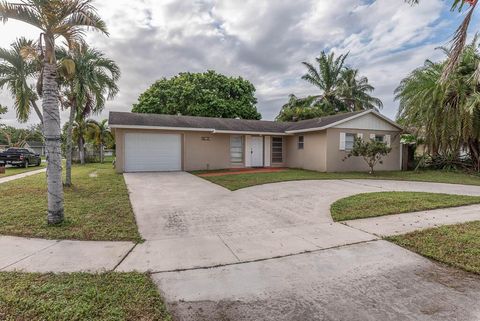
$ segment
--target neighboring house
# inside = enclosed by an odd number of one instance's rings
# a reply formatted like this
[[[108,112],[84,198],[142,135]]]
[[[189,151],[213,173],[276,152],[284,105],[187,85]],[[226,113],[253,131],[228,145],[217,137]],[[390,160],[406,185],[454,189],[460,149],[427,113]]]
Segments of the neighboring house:
[[[26,141],[23,145],[22,147],[24,148],[28,148],[34,151],[35,153],[40,155],[41,156],[45,156],[45,146],[43,142],[39,141]]]
[[[354,157],[344,160],[348,152],[352,148],[355,137],[380,140],[392,147],[391,153],[378,165],[377,170],[400,170],[402,163],[401,159],[400,136],[402,129],[399,125],[374,110],[347,113],[296,122],[285,122],[182,116],[117,112],[110,112],[109,123],[116,140],[116,172],[200,170],[253,167],[288,167],[330,172],[339,171],[365,171],[369,168],[361,157]]]

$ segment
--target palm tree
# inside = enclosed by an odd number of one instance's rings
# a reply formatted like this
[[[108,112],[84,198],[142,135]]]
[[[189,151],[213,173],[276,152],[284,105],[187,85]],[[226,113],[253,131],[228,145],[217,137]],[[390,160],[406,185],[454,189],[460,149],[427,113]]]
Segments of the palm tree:
[[[35,111],[41,123],[43,123],[43,116],[36,102],[38,97],[34,90],[28,83],[28,79],[38,74],[38,67],[36,61],[27,61],[21,51],[25,48],[29,48],[34,46],[34,41],[23,38],[19,38],[11,45],[11,49],[6,49],[0,48],[0,88],[7,87],[14,99],[14,106],[17,114],[17,118],[20,122],[24,122],[28,120],[32,106]]]
[[[435,63],[427,60],[423,66],[415,70],[406,78],[400,84],[396,91],[396,98],[400,103],[398,118],[401,123],[408,127],[414,128],[423,134],[429,151],[434,156],[448,158],[456,161],[460,155],[460,151],[464,148],[468,149],[475,168],[480,170],[480,86],[474,77],[480,61],[480,53],[476,37],[473,42],[462,51],[457,67],[445,81],[441,81],[445,67],[449,62],[454,51],[446,50],[447,56],[446,61]]]
[[[89,136],[94,140],[95,145],[99,146],[100,156],[100,162],[103,163],[104,161],[104,149],[106,144],[108,140],[112,138],[112,134],[109,128],[107,118],[99,122],[91,119],[86,121],[90,124],[89,129]]]
[[[307,73],[301,78],[319,89],[322,94],[310,96],[303,98],[298,98],[294,95],[290,95],[289,102],[283,106],[276,120],[287,121],[295,121],[305,119],[330,115],[341,112],[348,112],[371,109],[379,109],[383,107],[381,100],[370,95],[374,91],[374,87],[368,83],[368,78],[358,76],[358,70],[347,67],[344,63],[349,54],[341,55],[335,58],[334,52],[328,55],[323,50],[319,57],[315,58],[319,68],[308,62],[302,62],[307,68]]]
[[[318,103],[322,104],[328,109],[332,109],[337,110],[341,104],[338,93],[342,71],[345,67],[345,61],[349,54],[339,55],[336,59],[333,52],[328,56],[323,50],[318,58],[315,59],[318,65],[318,69],[310,63],[304,61],[303,63],[307,68],[307,73],[301,78],[317,87],[322,93],[322,94],[315,96]]]
[[[339,94],[340,98],[346,106],[347,111],[359,111],[367,109],[375,109],[377,110],[382,108],[383,104],[381,100],[375,97],[369,95],[374,91],[374,87],[368,83],[368,77],[359,77],[357,69],[345,68],[341,73]]]
[[[95,8],[91,5],[92,0],[21,0],[18,4],[5,1],[0,1],[0,20],[5,22],[9,19],[19,20],[41,29],[39,42],[40,56],[42,60],[42,105],[44,121],[44,131],[47,159],[47,175],[48,211],[47,220],[49,224],[56,224],[62,222],[64,218],[62,174],[61,145],[61,136],[56,62],[55,51],[56,47],[55,42],[58,37],[63,37],[71,49],[77,44],[83,42],[84,28],[92,28],[107,34],[105,24],[97,14]]]
[[[460,25],[455,32],[452,41],[452,50],[447,63],[444,67],[441,80],[444,81],[454,72],[454,70],[459,62],[461,54],[465,46],[468,33],[469,26],[473,16],[476,7],[478,3],[478,0],[452,0],[451,12],[457,10],[462,11],[465,5],[470,6],[464,19]],[[404,0],[411,4],[418,4],[421,0]],[[478,66],[477,71],[480,75],[480,66]]]
[[[96,114],[102,111],[105,105],[105,100],[113,98],[118,92],[118,88],[116,84],[120,76],[120,70],[114,61],[106,57],[101,52],[86,45],[80,45],[68,51],[64,49],[58,51],[57,55],[61,59],[70,59],[74,62],[75,68],[74,76],[69,78],[64,78],[65,96],[65,105],[70,108],[70,115],[67,130],[66,176],[65,185],[71,187],[72,141],[73,124],[75,119],[83,120],[90,114]],[[83,146],[81,146],[80,159],[83,165],[85,162],[85,155]]]

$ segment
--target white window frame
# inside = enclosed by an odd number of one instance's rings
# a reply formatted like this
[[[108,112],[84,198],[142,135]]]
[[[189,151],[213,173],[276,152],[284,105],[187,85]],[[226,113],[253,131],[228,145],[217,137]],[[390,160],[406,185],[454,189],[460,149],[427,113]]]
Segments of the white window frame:
[[[303,135],[299,135],[301,136],[298,136],[297,141],[297,149],[302,150],[304,149],[304,145],[305,139]]]
[[[358,136],[358,134],[354,133],[345,133],[345,150],[349,151],[353,149],[355,142],[355,140]],[[348,137],[353,137],[353,140],[351,141],[348,140]],[[351,146],[348,144],[351,143]]]
[[[239,164],[243,163],[244,157],[244,137],[241,135],[231,135],[230,138],[230,162],[233,164]],[[238,142],[237,138],[239,138],[240,146],[233,146],[235,145],[233,144]],[[233,153],[238,154],[238,152],[241,156],[240,157],[236,156],[233,156]],[[232,149],[236,149],[235,151]]]

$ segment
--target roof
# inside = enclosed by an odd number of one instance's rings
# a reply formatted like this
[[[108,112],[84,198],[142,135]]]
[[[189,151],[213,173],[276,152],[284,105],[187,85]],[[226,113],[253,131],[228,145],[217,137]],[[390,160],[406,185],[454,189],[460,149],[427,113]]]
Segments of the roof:
[[[153,114],[122,112],[110,112],[109,117],[109,124],[111,128],[135,128],[177,130],[204,131],[216,133],[234,133],[238,132],[251,133],[273,133],[282,135],[317,130],[322,130],[342,123],[369,113],[373,113],[401,130],[400,126],[389,119],[373,110],[352,112],[295,122],[286,122],[255,120],[233,119],[223,118],[169,115],[161,114]]]
[[[40,141],[27,141],[26,140],[25,145],[27,145],[32,148],[37,148],[44,147],[44,143]]]

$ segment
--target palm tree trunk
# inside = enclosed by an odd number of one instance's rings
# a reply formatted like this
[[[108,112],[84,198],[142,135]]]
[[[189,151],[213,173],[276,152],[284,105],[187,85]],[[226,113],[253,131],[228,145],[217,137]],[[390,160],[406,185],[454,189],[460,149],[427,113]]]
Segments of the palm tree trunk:
[[[75,115],[76,105],[75,107],[75,102],[73,99],[70,105],[70,109],[69,122],[67,129],[67,142],[66,165],[66,178],[65,185],[70,187],[72,185],[71,176],[72,160],[73,130],[73,124]]]
[[[56,80],[56,65],[53,59],[49,59],[47,54],[44,64],[43,81],[43,94],[42,105],[44,116],[44,132],[47,160],[47,179],[48,201],[48,213],[47,220],[49,224],[54,224],[61,223],[64,218],[63,195],[62,172],[61,139],[61,135],[58,93],[58,86]],[[52,39],[49,48],[53,53],[53,40]]]
[[[32,99],[31,101],[30,99],[31,104],[33,107],[39,119],[41,124],[43,125],[43,116],[37,104],[36,105],[36,101]]]
[[[103,165],[104,161],[104,145],[102,142],[100,145],[100,161]]]
[[[81,166],[85,164],[85,148],[84,139],[82,135],[80,133],[79,142],[79,154]]]

